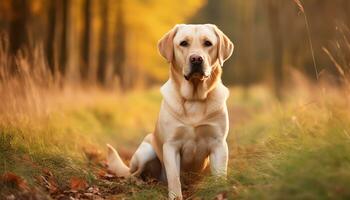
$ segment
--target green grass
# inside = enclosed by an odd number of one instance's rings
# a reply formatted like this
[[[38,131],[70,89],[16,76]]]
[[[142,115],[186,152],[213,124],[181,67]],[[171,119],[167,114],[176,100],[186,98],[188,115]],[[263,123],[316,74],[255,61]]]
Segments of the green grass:
[[[291,95],[282,103],[275,101],[266,89],[257,87],[245,92],[239,88],[232,89],[229,104],[231,126],[228,140],[230,149],[229,176],[225,181],[208,176],[193,188],[185,192],[188,197],[200,197],[204,199],[212,199],[222,192],[231,199],[350,199],[350,111],[346,101],[337,94],[327,95],[317,93],[298,99],[298,93]],[[127,180],[107,186],[97,178],[96,171],[99,167],[91,164],[85,156],[83,149],[88,148],[105,153],[105,143],[111,143],[119,149],[133,151],[145,135],[153,130],[159,109],[161,99],[158,90],[132,92],[124,96],[100,93],[88,96],[91,101],[70,103],[71,99],[51,110],[48,114],[38,117],[24,117],[12,123],[0,123],[0,173],[12,172],[26,179],[30,185],[38,186],[37,177],[42,174],[44,169],[49,169],[54,174],[60,187],[67,187],[71,177],[81,177],[87,180],[90,185],[99,185],[106,188],[117,188],[119,192],[110,196],[117,198],[124,196],[134,199],[152,199],[167,198],[166,186],[162,184],[149,184],[131,180]],[[4,194],[6,189],[0,189]]]
[[[224,191],[233,199],[350,199],[350,193],[350,139],[350,125],[349,110],[346,102],[336,99],[336,95],[328,98],[323,99],[312,104],[298,105],[295,99],[287,99],[285,104],[274,103],[270,101],[263,103],[261,108],[254,111],[252,104],[255,100],[248,100],[244,103],[252,107],[242,105],[248,109],[253,109],[254,114],[244,123],[239,124],[231,130],[229,141],[230,150],[230,174],[227,182],[221,182],[209,181],[197,194],[205,199],[213,199],[217,193]]]
[[[44,170],[48,170],[53,173],[57,181],[58,185],[62,188],[68,187],[70,178],[75,177],[80,177],[86,180],[92,184],[98,184],[96,167],[90,165],[89,161],[86,157],[84,151],[85,148],[104,153],[106,149],[105,144],[110,143],[115,146],[130,149],[136,148],[137,143],[142,140],[142,137],[152,130],[157,114],[157,107],[160,101],[159,96],[155,95],[157,91],[150,91],[146,93],[132,93],[124,97],[116,95],[91,95],[92,101],[75,105],[70,104],[71,99],[55,108],[47,115],[39,116],[40,117],[25,114],[11,123],[0,123],[0,174],[7,172],[12,172],[23,178],[31,185],[38,186],[37,178],[42,175]],[[138,114],[140,110],[146,110],[148,114],[142,115]],[[0,193],[6,189],[6,187],[0,187]]]

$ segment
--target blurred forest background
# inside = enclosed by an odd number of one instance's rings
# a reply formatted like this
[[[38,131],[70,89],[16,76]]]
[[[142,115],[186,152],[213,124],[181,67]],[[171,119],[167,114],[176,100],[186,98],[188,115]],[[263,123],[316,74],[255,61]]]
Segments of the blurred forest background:
[[[157,43],[161,36],[178,23],[213,23],[226,33],[236,46],[233,55],[223,66],[223,82],[230,88],[230,96],[227,101],[230,128],[227,140],[229,148],[229,171],[227,181],[223,182],[206,177],[196,185],[183,185],[185,199],[324,199],[350,199],[350,0],[12,0],[0,0],[0,199],[167,199],[167,184],[129,179],[119,179],[106,171],[105,156],[107,142],[117,148],[123,158],[128,160],[146,134],[153,131],[162,99],[158,87],[168,79],[169,66],[158,53]]]
[[[158,39],[168,30],[178,23],[215,23],[231,38],[235,45],[234,57],[225,64],[224,83],[229,84],[238,84],[246,87],[263,81],[274,85],[278,96],[280,88],[288,77],[291,69],[296,69],[314,80],[325,71],[337,78],[333,64],[322,48],[325,47],[331,51],[338,48],[336,42],[339,37],[343,37],[343,33],[350,21],[350,2],[346,0],[325,1],[319,0],[306,0],[301,11],[293,0],[223,0],[219,1],[211,0],[186,0],[177,1],[165,0],[161,2],[154,0],[33,0],[0,0],[0,30],[9,37],[9,49],[10,55],[18,54],[21,48],[25,46],[24,55],[32,57],[33,49],[40,48],[44,57],[45,68],[49,69],[53,79],[59,80],[60,84],[70,82],[82,85],[97,85],[108,88],[116,86],[122,90],[126,90],[158,84],[165,81],[168,76],[168,68],[165,62],[158,54],[156,47]],[[10,64],[13,72],[17,71],[15,62]],[[301,12],[305,9],[307,17]],[[312,56],[314,52],[315,62]]]

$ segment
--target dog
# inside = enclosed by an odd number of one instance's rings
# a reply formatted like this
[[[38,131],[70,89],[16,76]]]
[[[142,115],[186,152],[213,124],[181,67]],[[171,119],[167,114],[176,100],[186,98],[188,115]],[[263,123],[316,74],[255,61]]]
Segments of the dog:
[[[227,176],[228,154],[228,148],[226,140],[229,128],[229,122],[226,101],[229,95],[229,91],[221,81],[223,63],[233,54],[234,45],[230,40],[217,26],[210,24],[200,24],[196,25],[180,24],[174,27],[159,40],[158,45],[159,52],[170,64],[170,76],[168,80],[160,89],[163,98],[158,119],[153,133],[147,135],[132,157],[129,166],[124,163],[117,152],[112,146],[107,144],[108,148],[107,163],[108,169],[119,177],[138,176],[150,170],[157,169],[152,172],[158,179],[167,181],[168,185],[169,199],[182,199],[180,172],[186,172],[203,173],[209,164],[212,175],[223,177]],[[151,162],[159,164],[148,167]]]

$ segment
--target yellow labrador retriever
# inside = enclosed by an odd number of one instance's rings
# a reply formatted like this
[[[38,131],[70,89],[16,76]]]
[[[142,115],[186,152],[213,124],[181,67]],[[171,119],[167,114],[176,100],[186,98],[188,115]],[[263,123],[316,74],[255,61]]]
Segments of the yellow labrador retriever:
[[[108,144],[108,155],[107,162],[109,169],[118,176],[125,177],[131,175],[139,175],[145,172],[147,164],[157,160],[160,165],[157,178],[168,181],[169,199],[182,199],[180,176],[180,171],[201,173],[206,168],[209,158],[212,175],[226,176],[228,159],[228,149],[226,140],[229,128],[226,101],[229,95],[228,89],[221,83],[222,64],[231,56],[234,46],[227,36],[214,25],[209,24],[199,25],[188,25],[182,24],[176,26],[162,37],[158,44],[159,52],[170,64],[170,79],[160,88],[163,99],[154,133],[147,135],[134,154],[130,162],[130,168],[124,163],[114,148]]]

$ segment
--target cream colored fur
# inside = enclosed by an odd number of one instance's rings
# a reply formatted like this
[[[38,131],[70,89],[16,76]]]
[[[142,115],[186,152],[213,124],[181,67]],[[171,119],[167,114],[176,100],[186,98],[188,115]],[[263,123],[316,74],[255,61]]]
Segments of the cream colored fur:
[[[226,101],[229,95],[229,90],[221,83],[222,64],[231,56],[233,49],[233,43],[214,25],[209,24],[199,25],[183,25],[177,25],[160,40],[158,46],[160,53],[170,64],[170,79],[160,88],[163,98],[158,119],[153,133],[147,135],[131,159],[130,168],[126,166],[115,149],[108,144],[108,163],[109,169],[119,176],[139,175],[145,171],[145,167],[151,160],[159,160],[162,167],[158,174],[157,178],[168,181],[169,199],[182,199],[180,175],[181,171],[185,171],[201,173],[206,169],[208,161],[212,174],[219,176],[227,176],[228,149],[226,140],[229,128]],[[189,57],[194,54],[203,56],[203,69],[205,76],[187,80],[183,77],[191,72]],[[179,44],[185,40],[189,43],[186,47]],[[205,41],[210,41],[211,46],[204,46]]]

